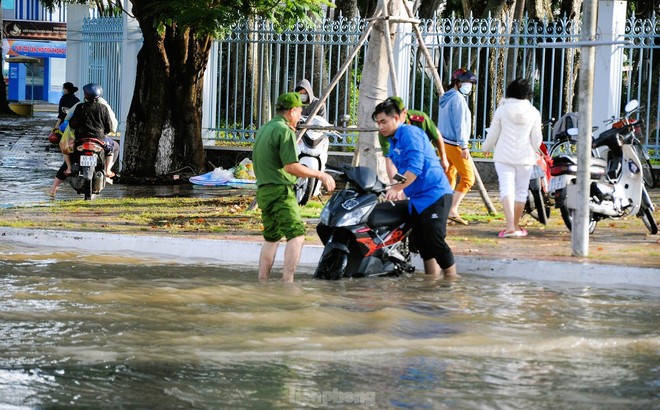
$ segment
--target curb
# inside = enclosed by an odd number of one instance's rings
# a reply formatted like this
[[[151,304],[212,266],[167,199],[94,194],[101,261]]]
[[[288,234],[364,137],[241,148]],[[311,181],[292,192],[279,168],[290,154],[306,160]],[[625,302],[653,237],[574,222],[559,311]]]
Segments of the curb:
[[[218,263],[257,266],[261,247],[261,242],[209,239],[179,238],[143,235],[129,235],[87,232],[55,231],[51,230],[0,227],[0,236],[3,240],[43,247],[75,249],[88,252],[109,253],[126,253],[157,257],[162,260],[185,264],[210,263]],[[515,278],[536,281],[547,281],[602,285],[628,285],[646,287],[660,287],[660,269],[585,263],[581,262],[559,262],[528,259],[498,259],[456,255],[456,262],[462,275],[476,275],[495,278]],[[324,247],[317,245],[304,245],[299,265],[312,268],[317,265]],[[275,263],[283,263],[284,246],[279,246]],[[414,264],[419,271],[423,271],[423,264],[418,255],[414,255],[413,260]],[[222,251],[231,248],[231,253]]]

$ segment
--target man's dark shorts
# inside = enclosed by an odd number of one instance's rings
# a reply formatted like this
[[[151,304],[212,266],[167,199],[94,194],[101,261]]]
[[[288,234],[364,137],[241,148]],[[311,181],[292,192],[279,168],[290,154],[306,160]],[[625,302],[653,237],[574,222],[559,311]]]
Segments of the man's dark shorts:
[[[257,203],[262,212],[262,222],[264,227],[263,236],[266,241],[271,242],[277,242],[284,236],[289,240],[301,236],[305,234],[305,225],[300,215],[299,208],[293,187],[289,185],[264,185],[257,188]]]
[[[446,194],[433,204],[428,207],[419,215],[413,207],[411,219],[412,223],[412,234],[414,242],[423,260],[435,259],[442,269],[446,269],[455,264],[452,251],[445,241],[446,233],[447,219],[452,202],[453,194]]]

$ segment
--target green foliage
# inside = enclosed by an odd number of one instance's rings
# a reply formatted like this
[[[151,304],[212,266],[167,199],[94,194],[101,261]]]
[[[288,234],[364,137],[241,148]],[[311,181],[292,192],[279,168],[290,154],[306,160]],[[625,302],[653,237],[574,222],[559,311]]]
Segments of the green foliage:
[[[323,16],[323,6],[333,6],[326,0],[289,0],[276,2],[264,0],[162,0],[155,1],[151,0],[145,5],[143,12],[146,18],[158,22],[160,31],[168,27],[172,27],[180,29],[190,28],[199,36],[211,35],[217,37],[222,37],[230,31],[234,24],[246,17],[260,16],[272,21],[278,30],[290,28],[298,23],[313,26],[313,19]]]
[[[169,27],[180,30],[188,28],[192,29],[199,38],[207,35],[222,37],[231,30],[233,25],[246,17],[259,16],[266,18],[274,23],[276,29],[281,30],[292,28],[297,22],[309,26],[314,26],[314,20],[323,16],[325,7],[335,7],[329,0],[283,0],[278,1],[268,0],[131,0],[136,8],[140,8],[140,18],[144,20],[153,21],[161,35]],[[94,4],[105,14],[110,13],[115,15],[117,8],[116,3],[109,1],[89,0],[42,0],[44,6],[51,9],[56,5],[76,3],[81,4]]]

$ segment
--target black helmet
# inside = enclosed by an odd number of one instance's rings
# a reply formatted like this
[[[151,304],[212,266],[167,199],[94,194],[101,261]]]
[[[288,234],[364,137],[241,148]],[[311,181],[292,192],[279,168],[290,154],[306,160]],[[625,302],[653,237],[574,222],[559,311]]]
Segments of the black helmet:
[[[477,79],[475,75],[471,72],[464,68],[459,68],[452,73],[452,83],[459,82],[469,82],[475,84],[477,83]]]
[[[84,98],[88,101],[95,101],[99,99],[103,95],[103,91],[102,87],[98,84],[94,83],[90,83],[83,86]]]

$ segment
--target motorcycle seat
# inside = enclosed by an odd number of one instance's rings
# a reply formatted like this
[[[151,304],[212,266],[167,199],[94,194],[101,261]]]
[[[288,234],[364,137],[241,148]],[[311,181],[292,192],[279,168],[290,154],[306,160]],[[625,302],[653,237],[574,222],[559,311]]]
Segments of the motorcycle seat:
[[[551,168],[551,175],[555,176],[567,174],[576,174],[577,160],[577,156],[564,154],[553,157],[553,164]],[[591,157],[591,164],[590,169],[591,179],[598,179],[603,176],[608,165],[607,161],[601,158]]]
[[[566,165],[577,165],[577,156],[573,155],[563,154],[553,158],[553,166]],[[603,168],[603,169],[607,167],[607,161],[601,158],[591,157],[591,167]]]
[[[408,200],[401,201],[377,203],[368,218],[367,224],[373,229],[385,226],[389,227],[398,225],[407,220],[409,216],[408,207]]]

